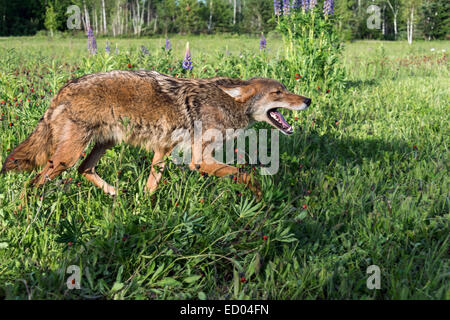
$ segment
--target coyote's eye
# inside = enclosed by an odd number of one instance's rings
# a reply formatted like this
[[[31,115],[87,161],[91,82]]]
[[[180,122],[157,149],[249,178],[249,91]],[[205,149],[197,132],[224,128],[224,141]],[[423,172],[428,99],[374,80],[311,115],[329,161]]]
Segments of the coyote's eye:
[[[277,95],[280,95],[282,93],[281,90],[279,90],[275,91],[276,96]]]

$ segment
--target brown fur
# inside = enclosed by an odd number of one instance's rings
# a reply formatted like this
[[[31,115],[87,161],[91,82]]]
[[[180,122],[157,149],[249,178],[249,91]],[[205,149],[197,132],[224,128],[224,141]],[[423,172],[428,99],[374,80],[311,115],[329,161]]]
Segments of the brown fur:
[[[31,185],[42,185],[47,180],[53,179],[65,170],[73,166],[91,141],[96,143],[91,153],[79,167],[79,172],[89,180],[109,194],[115,194],[115,190],[98,176],[93,169],[105,151],[116,144],[123,142],[142,147],[155,153],[149,178],[147,184],[147,190],[151,192],[155,190],[161,177],[161,170],[155,170],[155,166],[163,167],[163,157],[168,155],[179,141],[174,141],[170,135],[177,129],[187,129],[192,135],[194,121],[202,121],[204,131],[212,128],[224,131],[228,128],[238,129],[247,127],[252,121],[260,121],[256,115],[259,108],[265,104],[280,101],[288,105],[298,105],[307,99],[287,92],[282,84],[270,79],[255,78],[247,81],[227,78],[195,79],[180,79],[171,77],[152,71],[112,71],[88,75],[71,81],[61,88],[32,134],[9,154],[2,168],[2,172],[13,170],[22,171],[44,166],[41,172],[31,181]],[[259,188],[246,173],[240,174],[237,168],[218,163],[212,164],[201,163],[200,166],[191,164],[191,168],[219,176],[233,174],[238,176],[238,181],[247,185],[260,195]],[[277,87],[281,94],[272,92]]]

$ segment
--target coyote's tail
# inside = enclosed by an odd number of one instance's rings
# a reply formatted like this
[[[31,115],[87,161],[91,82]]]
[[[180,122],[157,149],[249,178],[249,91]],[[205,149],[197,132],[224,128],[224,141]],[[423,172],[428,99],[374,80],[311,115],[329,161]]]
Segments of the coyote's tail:
[[[3,173],[11,170],[20,171],[30,171],[37,167],[46,164],[51,154],[53,148],[51,128],[48,123],[42,118],[31,135],[10,153],[3,164],[1,171]]]

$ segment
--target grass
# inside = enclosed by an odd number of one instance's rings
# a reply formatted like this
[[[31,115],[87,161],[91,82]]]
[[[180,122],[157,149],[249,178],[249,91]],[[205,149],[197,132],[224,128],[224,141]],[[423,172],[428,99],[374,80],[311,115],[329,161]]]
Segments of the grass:
[[[0,297],[10,299],[339,299],[449,299],[449,182],[448,178],[449,102],[448,42],[418,42],[411,47],[403,42],[365,42],[347,43],[343,60],[347,73],[345,89],[328,92],[323,88],[300,84],[290,88],[314,99],[309,110],[289,117],[297,129],[292,137],[280,137],[281,166],[278,175],[261,177],[264,199],[256,204],[251,193],[227,179],[209,178],[170,163],[158,191],[150,198],[143,191],[149,171],[150,153],[124,145],[117,146],[102,159],[97,170],[105,180],[116,183],[123,192],[115,198],[109,197],[80,177],[74,168],[36,192],[21,210],[16,210],[25,184],[35,173],[10,173],[0,176]],[[156,64],[161,71],[175,74],[180,71],[173,59],[182,57],[186,38],[175,38],[173,57],[166,61],[163,54],[146,61],[134,53],[142,43],[150,48],[161,47],[164,39],[119,40],[120,57],[97,61],[86,59],[86,41],[77,39],[2,38],[0,53],[0,91],[1,127],[0,160],[31,132],[49,104],[50,98],[67,79],[89,72],[135,64],[137,68],[150,68]],[[231,54],[252,50],[259,56],[258,38],[193,37],[190,41],[196,69],[193,76],[211,76],[215,74],[255,76],[244,62],[230,67],[215,51],[223,52],[227,44]],[[259,75],[272,76],[269,66],[284,52],[280,40],[268,38],[273,46]],[[66,269],[75,264],[82,269],[81,290],[68,290]],[[381,268],[381,290],[368,290],[366,270],[372,264]]]

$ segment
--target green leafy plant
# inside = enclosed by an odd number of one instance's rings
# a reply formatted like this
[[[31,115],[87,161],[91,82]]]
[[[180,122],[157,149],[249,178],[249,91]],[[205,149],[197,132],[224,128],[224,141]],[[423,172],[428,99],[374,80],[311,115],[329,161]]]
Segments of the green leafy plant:
[[[345,74],[344,68],[340,62],[343,47],[339,37],[333,20],[336,19],[331,15],[326,15],[317,7],[307,10],[301,8],[291,11],[287,14],[276,17],[278,24],[278,30],[282,34],[285,46],[285,52],[286,62],[281,69],[287,69],[292,74],[300,74],[304,83],[308,84],[310,88],[318,86],[329,88],[333,88],[342,86]],[[291,82],[296,80],[291,78]]]

